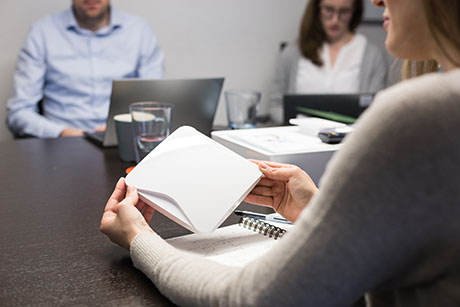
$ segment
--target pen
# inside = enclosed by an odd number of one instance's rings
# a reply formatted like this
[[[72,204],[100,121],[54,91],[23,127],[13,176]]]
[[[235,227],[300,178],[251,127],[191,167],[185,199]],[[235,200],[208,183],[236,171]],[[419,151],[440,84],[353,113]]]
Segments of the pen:
[[[274,222],[289,224],[291,224],[293,223],[284,218],[280,217],[272,216],[270,213],[269,215],[260,213],[245,211],[239,210],[235,210],[234,213],[239,216],[246,216],[261,220],[273,221]]]

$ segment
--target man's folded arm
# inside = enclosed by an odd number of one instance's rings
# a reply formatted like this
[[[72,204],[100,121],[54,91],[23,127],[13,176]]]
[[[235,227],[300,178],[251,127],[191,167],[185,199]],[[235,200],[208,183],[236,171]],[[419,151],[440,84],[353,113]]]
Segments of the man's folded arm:
[[[43,90],[46,72],[45,51],[42,35],[38,29],[32,27],[20,51],[14,75],[14,85],[12,95],[7,104],[7,124],[11,131],[17,136],[56,137],[60,134],[65,127],[63,125],[55,123],[39,114],[38,107],[38,103],[43,97]]]

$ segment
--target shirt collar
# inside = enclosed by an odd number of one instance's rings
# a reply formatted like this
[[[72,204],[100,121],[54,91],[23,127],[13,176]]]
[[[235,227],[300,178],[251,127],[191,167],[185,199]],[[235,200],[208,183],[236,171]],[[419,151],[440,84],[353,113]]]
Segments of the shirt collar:
[[[110,9],[110,20],[108,25],[102,28],[95,32],[85,29],[80,28],[76,19],[74,15],[72,7],[68,9],[65,13],[65,28],[68,30],[72,30],[81,34],[89,33],[93,33],[95,35],[99,36],[103,36],[107,35],[111,33],[118,28],[122,27],[122,17],[118,11],[111,6]]]

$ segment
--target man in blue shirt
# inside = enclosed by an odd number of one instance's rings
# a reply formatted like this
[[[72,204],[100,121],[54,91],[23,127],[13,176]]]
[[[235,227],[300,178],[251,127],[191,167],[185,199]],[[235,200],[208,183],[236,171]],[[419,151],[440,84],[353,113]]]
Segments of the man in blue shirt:
[[[163,78],[163,53],[150,26],[141,18],[117,11],[110,4],[110,0],[72,0],[72,7],[66,11],[46,17],[33,24],[20,53],[14,77],[14,90],[7,106],[7,123],[12,132],[17,136],[53,137],[82,135],[84,131],[103,129],[107,117],[112,84],[113,79],[140,77],[144,78]],[[40,114],[38,105],[42,100],[42,114]]]

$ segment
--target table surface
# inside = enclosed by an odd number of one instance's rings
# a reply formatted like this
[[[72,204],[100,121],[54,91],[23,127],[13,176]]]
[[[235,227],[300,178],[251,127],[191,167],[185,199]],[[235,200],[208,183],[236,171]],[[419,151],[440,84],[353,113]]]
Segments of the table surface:
[[[105,204],[118,178],[125,175],[124,170],[131,165],[119,161],[117,148],[101,148],[82,138],[43,139],[31,139],[0,142],[0,275],[0,306],[50,305],[74,305],[173,306],[171,302],[160,293],[145,275],[133,267],[128,251],[110,242],[99,230],[99,224]],[[165,238],[188,234],[187,230],[157,212],[150,223],[158,234]],[[223,225],[235,223],[238,218],[232,214]],[[240,209],[260,210],[247,204],[241,204]]]

